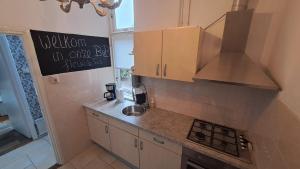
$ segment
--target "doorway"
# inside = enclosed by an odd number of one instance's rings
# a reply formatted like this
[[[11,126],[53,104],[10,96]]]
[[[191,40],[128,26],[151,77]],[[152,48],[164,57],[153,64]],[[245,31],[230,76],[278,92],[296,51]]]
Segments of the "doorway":
[[[48,136],[48,133],[43,115],[33,77],[28,64],[24,49],[23,41],[22,37],[18,35],[4,34],[0,34],[0,165],[7,169],[14,168],[48,168],[56,163],[55,153],[54,153],[52,144]]]

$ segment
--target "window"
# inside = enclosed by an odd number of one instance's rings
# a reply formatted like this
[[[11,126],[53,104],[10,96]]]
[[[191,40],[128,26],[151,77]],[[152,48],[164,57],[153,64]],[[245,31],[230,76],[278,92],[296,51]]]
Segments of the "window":
[[[120,31],[124,31],[133,29],[134,25],[134,0],[123,0],[119,8],[116,8],[113,13],[113,18],[114,30],[115,32]]]
[[[112,47],[114,59],[115,71],[115,78],[118,88],[124,91],[124,96],[128,99],[132,99],[132,93],[131,72],[131,68],[134,64],[133,49],[133,35],[132,31],[134,26],[134,17],[133,0],[123,0],[120,7],[114,10],[112,19],[114,34],[113,32],[111,36],[112,42]]]

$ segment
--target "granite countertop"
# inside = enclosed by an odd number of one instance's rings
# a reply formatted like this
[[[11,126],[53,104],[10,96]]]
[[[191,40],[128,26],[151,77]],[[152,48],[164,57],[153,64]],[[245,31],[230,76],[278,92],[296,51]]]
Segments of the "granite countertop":
[[[242,169],[255,169],[254,165],[240,160],[234,157],[226,155],[210,148],[196,144],[190,141],[186,138],[192,125],[194,118],[189,116],[168,111],[160,109],[149,109],[146,113],[141,116],[127,116],[122,113],[122,109],[135,103],[128,101],[121,102],[113,101],[109,102],[104,100],[100,100],[84,104],[83,106],[90,109],[126,123],[139,128],[139,129],[147,131],[179,144],[183,145],[183,146],[199,152],[232,165]]]

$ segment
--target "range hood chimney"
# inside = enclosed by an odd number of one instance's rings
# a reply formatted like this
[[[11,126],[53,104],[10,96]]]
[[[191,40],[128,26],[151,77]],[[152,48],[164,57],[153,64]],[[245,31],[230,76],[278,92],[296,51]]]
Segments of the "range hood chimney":
[[[231,11],[238,11],[247,10],[248,6],[248,0],[234,0],[233,3]]]
[[[193,80],[204,80],[229,84],[247,86],[257,88],[272,90],[278,90],[280,89],[272,79],[267,76],[260,66],[254,63],[245,53],[252,18],[254,10],[248,8],[248,0],[234,0],[231,12],[227,12],[226,17],[225,24],[222,41],[221,51],[219,55],[206,65],[194,76]]]

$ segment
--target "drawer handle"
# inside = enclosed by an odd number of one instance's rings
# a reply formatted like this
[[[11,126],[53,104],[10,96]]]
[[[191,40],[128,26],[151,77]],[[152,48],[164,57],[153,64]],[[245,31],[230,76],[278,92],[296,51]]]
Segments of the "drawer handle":
[[[206,169],[204,168],[201,166],[200,166],[197,164],[190,161],[189,162],[188,160],[187,165],[196,169]]]
[[[134,143],[134,147],[137,148],[138,146],[138,141],[135,137]]]
[[[93,116],[99,117],[100,116],[96,113],[92,113]]]
[[[153,137],[153,140],[158,143],[160,144],[164,144],[164,141],[160,140],[155,137]]]
[[[144,142],[140,141],[140,150],[143,150],[143,143]]]
[[[109,134],[108,133],[108,126],[106,124],[105,129],[105,133]]]

